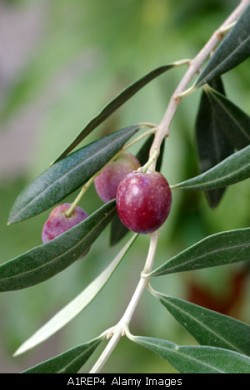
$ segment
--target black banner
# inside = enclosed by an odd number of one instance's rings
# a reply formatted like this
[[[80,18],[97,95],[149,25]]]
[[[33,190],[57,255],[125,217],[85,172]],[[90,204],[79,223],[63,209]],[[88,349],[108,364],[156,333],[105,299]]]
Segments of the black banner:
[[[188,389],[200,389],[204,387],[209,388],[213,386],[224,388],[228,385],[230,388],[236,386],[243,389],[249,385],[250,374],[0,374],[0,388],[9,388],[23,386],[57,386],[61,389],[73,389],[81,387],[90,389],[93,387],[115,389],[128,387],[136,389],[151,389],[160,388],[162,389],[167,388],[179,390]]]

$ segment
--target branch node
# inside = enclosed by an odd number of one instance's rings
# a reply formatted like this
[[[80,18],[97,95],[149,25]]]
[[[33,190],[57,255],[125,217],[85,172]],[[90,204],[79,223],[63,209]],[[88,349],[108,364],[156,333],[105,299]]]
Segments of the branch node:
[[[147,270],[143,270],[140,275],[142,279],[148,279],[150,274],[150,272],[149,274]]]

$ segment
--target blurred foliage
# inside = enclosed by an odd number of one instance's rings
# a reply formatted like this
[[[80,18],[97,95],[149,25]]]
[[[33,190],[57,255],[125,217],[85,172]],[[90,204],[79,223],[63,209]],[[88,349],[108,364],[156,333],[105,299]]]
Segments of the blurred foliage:
[[[40,110],[39,121],[34,121],[35,134],[29,134],[32,139],[32,162],[21,176],[17,167],[15,176],[0,181],[0,243],[1,263],[40,243],[41,226],[47,217],[47,213],[13,226],[6,227],[7,217],[14,200],[25,184],[46,169],[51,160],[58,156],[89,119],[98,112],[107,101],[129,83],[154,67],[184,58],[190,58],[196,54],[222,20],[226,17],[237,3],[236,1],[194,0],[183,2],[160,0],[143,0],[111,1],[88,0],[73,3],[66,0],[43,1],[39,9],[43,16],[43,27],[36,45],[23,68],[15,76],[5,92],[0,114],[0,127],[11,121],[17,122],[23,110]],[[18,346],[58,310],[84,288],[112,259],[123,243],[113,248],[108,247],[110,229],[106,229],[86,258],[50,280],[32,288],[0,295],[0,330],[1,334],[0,359],[0,371],[18,371],[96,336],[119,319],[131,296],[144,263],[147,250],[147,237],[140,238],[103,291],[90,306],[62,331],[33,351],[15,359],[10,356]],[[183,192],[176,190],[173,195],[173,207],[170,217],[162,229],[156,261],[157,266],[169,257],[209,234],[225,230],[249,226],[249,183],[243,182],[229,188],[218,208],[214,210],[209,209],[202,194],[198,192]],[[166,145],[164,161],[162,170],[172,184],[197,174],[198,168],[194,142],[194,123],[200,92],[183,100],[172,125],[171,136]],[[142,121],[160,122],[168,101],[184,70],[180,68],[162,77],[148,86],[110,118],[99,130],[87,138],[87,142],[101,134]],[[189,285],[194,282],[208,291],[215,301],[227,295],[232,277],[241,266],[232,266],[170,276],[168,280],[160,278],[152,284],[166,293],[183,297],[188,296]],[[190,338],[171,316],[145,292],[132,323],[131,329],[134,334],[167,338],[179,344],[190,342]],[[171,369],[159,358],[131,343],[127,340],[123,340],[105,367],[105,372],[164,372]],[[243,64],[225,76],[224,80],[228,96],[246,112],[250,112],[249,85],[249,62]],[[238,309],[232,308],[233,314],[246,321],[250,320],[246,294],[249,288],[249,278],[245,283]],[[39,1],[2,1],[2,7],[25,10],[38,7]],[[89,213],[101,204],[92,188],[82,202]],[[26,146],[21,137],[13,141],[26,153]],[[9,153],[11,159],[12,146],[10,142]],[[74,199],[72,194],[66,201]],[[91,361],[98,355],[98,349]],[[132,149],[138,150],[140,144]]]

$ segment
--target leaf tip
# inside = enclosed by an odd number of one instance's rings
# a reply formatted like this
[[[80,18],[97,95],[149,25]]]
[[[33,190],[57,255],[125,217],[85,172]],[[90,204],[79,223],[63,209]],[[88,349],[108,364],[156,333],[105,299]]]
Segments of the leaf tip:
[[[7,222],[7,226],[9,226],[18,222],[22,220],[22,218],[20,219],[16,213],[14,213],[11,211],[9,215],[9,217]]]
[[[13,357],[16,357],[22,354],[23,353],[25,352],[22,350],[22,346],[20,347],[14,352]]]
[[[16,223],[15,218],[12,218],[14,217],[10,214],[10,215],[7,222],[7,226],[9,226],[15,223],[15,221]]]
[[[23,343],[21,345],[18,349],[14,352],[13,357],[16,357],[24,353],[33,348],[41,342],[41,341],[34,343],[34,341],[32,342],[31,343],[29,338],[28,340],[27,340]]]

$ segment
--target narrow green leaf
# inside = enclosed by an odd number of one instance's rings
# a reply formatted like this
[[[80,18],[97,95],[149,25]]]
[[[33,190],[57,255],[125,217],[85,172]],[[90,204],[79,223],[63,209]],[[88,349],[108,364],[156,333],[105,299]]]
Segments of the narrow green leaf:
[[[84,365],[100,343],[102,338],[98,338],[82,344],[63,353],[43,362],[23,372],[24,373],[77,373],[81,368]]]
[[[249,178],[250,176],[250,145],[235,153],[224,160],[220,163],[215,166],[202,174],[172,186],[172,188],[176,188],[194,190],[206,190],[218,188],[234,184]]]
[[[250,326],[247,324],[227,316],[183,300],[158,293],[156,295],[160,301],[169,311],[181,325],[185,327],[188,332],[197,340],[199,344],[213,346],[233,350],[243,354],[250,355]]]
[[[117,213],[116,213],[111,223],[110,238],[110,245],[113,246],[115,245],[123,239],[129,231],[122,223]]]
[[[209,61],[207,65],[203,71],[200,75],[196,83],[196,86],[199,87],[204,84],[207,83],[216,77],[226,72],[235,67],[248,58],[250,54],[250,6],[248,6],[236,24],[233,28],[223,40]]]
[[[164,157],[165,147],[166,142],[166,138],[165,137],[161,145],[160,149],[160,153],[156,163],[156,171],[160,172],[161,170],[162,165]]]
[[[138,80],[131,84],[126,88],[122,91],[111,101],[102,109],[100,113],[95,116],[83,129],[80,133],[74,140],[57,159],[56,162],[64,157],[71,151],[89,134],[98,126],[103,122],[114,112],[134,95],[148,83],[167,71],[172,68],[181,64],[182,63],[175,63],[161,66],[151,71],[147,74]]]
[[[89,305],[106,284],[120,263],[123,258],[134,242],[138,234],[134,234],[133,236],[120,251],[115,258],[97,278],[92,282],[75,298],[62,309],[55,315],[18,348],[14,355],[15,356],[19,355],[27,351],[36,346],[54,334],[68,323],[74,318]]]
[[[137,126],[132,126],[120,130],[97,141],[91,143],[76,151],[57,163],[50,167],[22,191],[16,200],[10,213],[9,220],[9,224],[24,220],[36,215],[44,211],[58,202],[81,186],[105,165],[140,128]]]
[[[206,92],[213,108],[216,118],[221,129],[225,136],[231,144],[233,148],[240,149],[244,148],[250,144],[250,116],[248,115],[233,103],[220,93],[213,89],[209,87],[206,88]]]
[[[219,76],[213,79],[209,82],[208,86],[215,90],[224,96],[226,96],[226,93],[224,85],[222,79],[223,78]]]
[[[111,220],[115,211],[115,202],[111,201],[100,208],[83,221],[48,243],[36,247],[13,259],[5,263],[0,266],[0,291],[6,291],[20,289],[34,285],[43,281],[55,275],[67,267],[77,259],[84,251],[90,247]]]
[[[250,261],[250,228],[236,230],[228,231],[212,235],[198,242],[169,260],[151,273],[152,276],[158,276],[178,272],[193,270],[234,263],[244,261]]]
[[[225,137],[222,126],[212,101],[211,102],[207,93],[207,88],[202,92],[200,104],[196,120],[196,126],[195,124],[197,145],[199,159],[200,171],[203,173],[222,161],[234,152],[234,149]],[[219,188],[211,190],[204,191],[209,205],[213,208],[218,205],[224,193],[225,188]],[[224,89],[221,78],[217,78],[211,82],[214,89],[217,89],[224,93]]]
[[[152,145],[152,143],[154,139],[154,135],[152,134],[146,139],[137,153],[136,156],[140,162],[141,165],[143,165],[147,163],[149,157],[149,153]]]
[[[150,350],[169,362],[171,364],[181,373],[250,373],[250,358],[236,352],[220,348],[204,346],[181,346],[166,340],[154,338],[135,336],[131,336],[131,340],[140,345]]]

